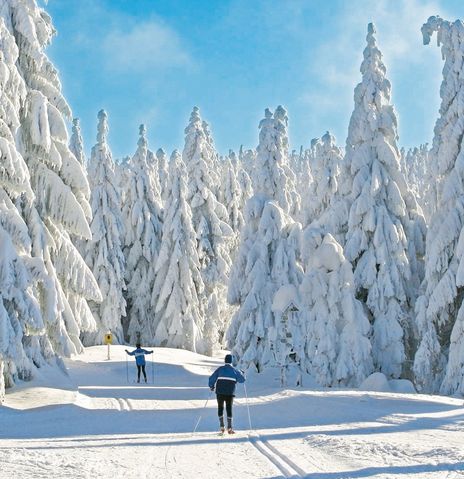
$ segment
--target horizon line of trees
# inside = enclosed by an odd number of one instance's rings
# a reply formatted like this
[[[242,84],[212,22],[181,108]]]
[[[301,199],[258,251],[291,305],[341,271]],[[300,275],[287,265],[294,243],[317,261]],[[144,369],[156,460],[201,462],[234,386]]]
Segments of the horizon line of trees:
[[[410,378],[422,392],[463,393],[464,329],[462,303],[464,236],[463,103],[459,78],[464,65],[463,24],[432,16],[422,28],[425,44],[436,32],[445,62],[440,93],[442,102],[431,149],[426,144],[406,152],[398,148],[397,119],[391,100],[391,87],[371,23],[368,27],[360,80],[354,91],[354,105],[344,149],[329,132],[298,152],[289,150],[287,111],[281,106],[263,113],[257,148],[219,156],[209,126],[194,106],[186,129],[184,148],[168,156],[161,148],[154,152],[149,148],[145,125],[141,125],[135,155],[114,163],[108,140],[108,119],[104,109],[98,113],[97,138],[87,162],[78,120],[74,118],[69,139],[66,124],[72,113],[61,92],[60,76],[43,51],[55,33],[49,16],[34,1],[6,0],[0,15],[0,301],[0,395],[18,379],[30,380],[36,367],[82,351],[84,346],[99,344],[109,328],[119,343],[141,341],[146,345],[182,348],[211,355],[216,348],[229,347],[245,368],[292,367],[311,375],[323,386],[357,386],[371,373],[378,370],[390,378]]]

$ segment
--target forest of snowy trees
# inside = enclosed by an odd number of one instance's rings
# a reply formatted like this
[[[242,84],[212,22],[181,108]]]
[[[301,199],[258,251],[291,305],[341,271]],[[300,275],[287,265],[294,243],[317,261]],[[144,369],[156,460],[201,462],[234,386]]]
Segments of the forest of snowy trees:
[[[55,32],[49,15],[32,0],[3,0],[0,13],[0,402],[6,388],[32,377],[36,368],[82,351],[83,347],[102,343],[104,333],[111,329],[116,342],[187,349],[208,355],[223,347],[231,350],[242,368],[296,367],[300,374],[311,374],[321,386],[357,386],[373,372],[382,372],[389,378],[411,378],[420,392],[464,393],[464,99],[464,87],[459,78],[464,71],[464,24],[432,17],[422,26],[424,45],[436,34],[445,64],[440,92],[441,105],[432,143],[407,150],[399,149],[398,120],[391,99],[391,88],[373,24],[368,25],[359,84],[354,87],[354,106],[343,148],[329,131],[297,150],[291,150],[288,138],[289,114],[281,105],[263,112],[256,148],[219,155],[209,126],[196,106],[186,121],[184,144],[171,154],[149,146],[143,124],[132,156],[114,160],[108,138],[110,119],[104,110],[99,111],[95,123],[96,142],[87,159],[79,125],[61,92],[59,74],[44,52]]]

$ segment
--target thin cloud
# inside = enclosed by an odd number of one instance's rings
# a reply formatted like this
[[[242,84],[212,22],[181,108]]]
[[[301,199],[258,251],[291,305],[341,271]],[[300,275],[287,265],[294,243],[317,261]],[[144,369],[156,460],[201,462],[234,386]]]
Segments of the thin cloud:
[[[153,70],[159,68],[166,69],[193,66],[193,60],[182,44],[182,40],[175,30],[156,19],[152,19],[132,26],[128,31],[118,27],[107,33],[102,44],[102,48],[105,59],[105,65],[108,70],[114,71],[138,73],[152,71],[156,74]]]

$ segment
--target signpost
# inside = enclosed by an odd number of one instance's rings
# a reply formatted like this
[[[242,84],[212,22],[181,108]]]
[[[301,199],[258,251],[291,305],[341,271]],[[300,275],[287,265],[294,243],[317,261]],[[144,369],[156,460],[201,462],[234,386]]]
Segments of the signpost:
[[[110,346],[112,343],[112,339],[113,339],[111,331],[109,330],[104,336],[104,344],[108,345],[107,346],[107,359],[110,360]]]

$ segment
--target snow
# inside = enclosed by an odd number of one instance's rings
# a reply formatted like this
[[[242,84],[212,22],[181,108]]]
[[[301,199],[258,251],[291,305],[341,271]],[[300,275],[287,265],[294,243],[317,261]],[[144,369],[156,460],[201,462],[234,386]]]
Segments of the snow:
[[[285,284],[278,289],[274,295],[272,304],[272,308],[271,308],[273,312],[281,313],[285,312],[289,308],[294,307],[298,308],[299,302],[298,292],[295,286],[291,284]]]
[[[322,479],[375,477],[380,478],[458,479],[464,473],[462,420],[464,409],[461,400],[445,397],[338,389],[279,388],[276,370],[270,369],[261,375],[249,374],[246,384],[253,430],[249,430],[245,391],[242,385],[238,386],[234,409],[237,434],[232,437],[218,437],[215,404],[211,398],[204,409],[209,393],[206,379],[223,358],[223,351],[212,358],[181,350],[155,348],[155,384],[139,385],[126,381],[126,357],[123,346],[111,347],[111,361],[106,360],[106,346],[86,348],[84,354],[66,361],[67,376],[57,368],[41,368],[33,382],[23,383],[8,391],[4,407],[0,407],[0,477],[67,478],[194,478],[213,479],[302,477]],[[128,364],[131,382],[135,368],[131,359]],[[192,433],[195,423],[201,414],[198,432]],[[152,363],[148,363],[150,379]]]
[[[361,390],[369,391],[386,392],[390,392],[391,390],[387,377],[383,373],[377,372],[367,377],[361,384],[360,387]]]

